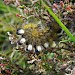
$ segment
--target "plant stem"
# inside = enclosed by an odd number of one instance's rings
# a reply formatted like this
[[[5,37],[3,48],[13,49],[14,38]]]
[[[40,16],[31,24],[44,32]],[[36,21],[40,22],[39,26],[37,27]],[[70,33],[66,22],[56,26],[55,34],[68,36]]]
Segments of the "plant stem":
[[[74,43],[75,42],[75,38],[68,29],[61,21],[53,12],[50,7],[45,4],[43,0],[41,0],[41,2],[45,8],[46,8],[49,13],[55,20],[59,25],[60,27],[61,25],[61,27],[71,39]]]

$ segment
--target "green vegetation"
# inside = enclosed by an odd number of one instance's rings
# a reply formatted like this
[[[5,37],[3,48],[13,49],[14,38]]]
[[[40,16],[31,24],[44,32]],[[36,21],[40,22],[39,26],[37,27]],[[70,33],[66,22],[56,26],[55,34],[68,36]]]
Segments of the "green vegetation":
[[[4,0],[0,0],[0,75],[39,75],[64,75],[71,74],[75,75],[75,74],[73,74],[75,66],[75,6],[73,2],[75,1],[71,0],[73,1],[66,0],[62,1],[56,0]]]
[[[46,5],[43,1],[44,0],[41,0],[41,1],[44,6],[48,11],[49,13],[55,20],[61,27],[71,39],[74,43],[75,42],[75,38],[68,29],[67,27],[66,29],[66,27],[56,15],[52,12],[51,8]]]

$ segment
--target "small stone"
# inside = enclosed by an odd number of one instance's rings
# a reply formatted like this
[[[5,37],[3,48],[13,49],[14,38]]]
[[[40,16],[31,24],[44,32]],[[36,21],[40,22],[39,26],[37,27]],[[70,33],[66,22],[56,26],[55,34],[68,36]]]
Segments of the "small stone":
[[[28,50],[31,51],[32,49],[32,45],[30,43],[28,46]]]
[[[41,46],[37,46],[36,48],[39,52],[40,51],[42,50]]]
[[[49,43],[44,43],[44,47],[47,48],[49,47]]]
[[[21,42],[22,44],[26,42],[26,39],[25,38],[21,38],[20,40],[20,44]]]
[[[23,35],[24,34],[24,30],[22,29],[18,29],[17,32],[18,35]]]

